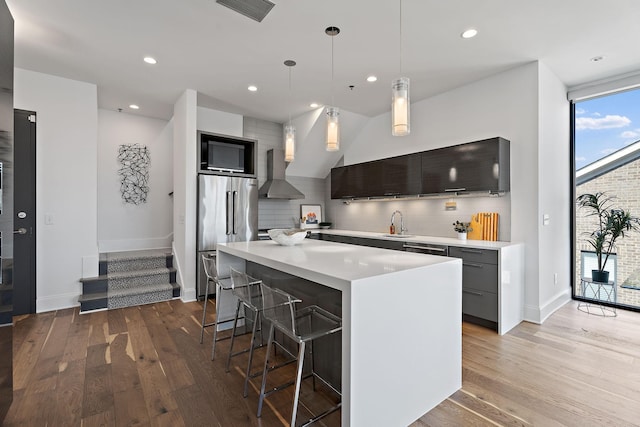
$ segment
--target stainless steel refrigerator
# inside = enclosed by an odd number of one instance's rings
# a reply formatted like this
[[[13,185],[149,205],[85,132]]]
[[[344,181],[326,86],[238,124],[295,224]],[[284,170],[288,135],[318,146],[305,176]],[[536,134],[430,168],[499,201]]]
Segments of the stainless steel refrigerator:
[[[200,174],[198,178],[197,262],[197,288],[198,298],[203,298],[206,284],[206,277],[202,263],[202,254],[214,253],[219,243],[256,240],[258,236],[258,179],[250,178]]]

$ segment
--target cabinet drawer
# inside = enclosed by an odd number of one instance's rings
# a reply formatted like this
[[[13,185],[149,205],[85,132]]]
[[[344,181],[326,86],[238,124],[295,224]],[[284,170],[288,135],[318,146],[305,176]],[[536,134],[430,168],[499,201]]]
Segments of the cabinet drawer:
[[[449,256],[453,257],[462,258],[466,262],[480,263],[495,264],[497,265],[498,261],[498,250],[493,250],[470,248],[464,248],[460,247],[450,246],[449,249]]]
[[[463,289],[467,288],[496,293],[498,292],[498,270],[497,265],[484,263],[470,262],[465,260],[463,263]]]
[[[497,322],[498,320],[498,301],[497,294],[473,289],[462,289],[462,310],[463,314],[466,314],[490,321]]]

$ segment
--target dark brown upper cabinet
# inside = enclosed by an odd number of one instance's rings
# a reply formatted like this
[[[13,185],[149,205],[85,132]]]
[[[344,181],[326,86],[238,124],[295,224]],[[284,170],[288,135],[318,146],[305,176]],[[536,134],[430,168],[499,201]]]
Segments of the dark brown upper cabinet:
[[[335,168],[331,169],[331,199],[365,198],[425,195],[434,194],[483,192],[500,193],[509,191],[510,162],[509,141],[502,138],[498,137],[489,139],[433,150]]]
[[[510,153],[509,142],[501,137],[488,139],[422,152],[422,194],[486,192],[507,192],[510,188]]]

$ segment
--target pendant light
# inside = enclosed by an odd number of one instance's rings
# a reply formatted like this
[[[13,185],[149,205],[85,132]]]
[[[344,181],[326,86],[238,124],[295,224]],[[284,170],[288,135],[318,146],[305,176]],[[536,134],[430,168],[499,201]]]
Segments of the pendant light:
[[[338,151],[340,147],[339,111],[338,107],[330,106],[326,108],[326,151]],[[331,89],[332,105],[334,105],[333,91],[334,77],[334,37],[339,34],[340,30],[338,27],[330,26],[325,29],[325,33],[331,37]]]
[[[291,77],[292,67],[296,66],[296,61],[291,60],[284,61],[284,65],[288,67],[289,71],[289,119],[288,123],[284,128],[284,142],[285,162],[292,162],[295,157],[295,127],[291,123]]]
[[[409,86],[409,78],[405,77],[401,77],[392,81],[392,136],[405,136],[410,134],[410,109]],[[400,75],[402,75],[402,0],[399,0],[400,6],[400,26],[399,41],[400,63]]]

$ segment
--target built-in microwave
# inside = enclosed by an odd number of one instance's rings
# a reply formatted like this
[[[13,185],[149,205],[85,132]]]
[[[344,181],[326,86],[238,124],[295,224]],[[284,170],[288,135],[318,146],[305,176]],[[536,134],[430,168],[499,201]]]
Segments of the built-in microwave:
[[[256,177],[256,140],[234,137],[198,131],[199,149],[199,173],[220,174]]]

